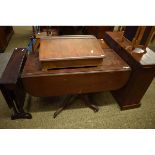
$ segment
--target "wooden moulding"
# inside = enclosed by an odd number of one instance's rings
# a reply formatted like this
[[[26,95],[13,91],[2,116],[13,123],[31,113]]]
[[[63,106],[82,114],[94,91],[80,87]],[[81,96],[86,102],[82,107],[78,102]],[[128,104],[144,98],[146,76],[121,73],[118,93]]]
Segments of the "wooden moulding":
[[[104,52],[95,36],[87,35],[67,35],[65,36],[58,36],[41,38],[40,40],[39,59],[41,63],[43,71],[44,70],[46,70],[54,68],[59,68],[78,67],[93,66],[97,66],[102,64],[103,59],[105,56]]]

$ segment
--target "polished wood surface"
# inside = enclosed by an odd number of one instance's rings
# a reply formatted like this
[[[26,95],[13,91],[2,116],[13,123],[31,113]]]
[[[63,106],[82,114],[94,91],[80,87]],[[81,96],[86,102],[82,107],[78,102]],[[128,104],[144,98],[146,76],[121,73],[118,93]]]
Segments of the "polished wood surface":
[[[47,69],[54,68],[58,68],[73,67],[92,66],[96,66],[101,64],[104,56],[104,52],[101,47],[96,38],[97,37],[91,36],[75,35],[72,35],[68,36],[63,36],[47,38],[43,38],[40,40],[39,59],[42,63],[44,69],[45,68],[50,67]]]
[[[16,49],[15,49],[6,67],[0,80],[0,84],[16,84],[19,77],[20,72],[22,68],[21,69],[23,61],[25,61],[25,54],[27,50],[27,49],[22,48],[18,48]],[[20,61],[17,61],[18,60]]]
[[[142,54],[137,53],[133,53],[133,51],[132,50],[128,50],[128,46],[130,46],[131,42],[125,39],[120,39],[122,35],[118,32],[108,32],[104,34],[104,39],[108,45],[120,55],[132,68],[132,70],[130,78],[127,84],[119,90],[113,91],[113,95],[118,102],[122,109],[128,109],[138,107],[140,106],[140,101],[144,95],[152,81],[155,75],[155,53],[149,49],[147,48],[145,53],[140,53]]]
[[[115,90],[120,88],[124,86],[127,82],[130,75],[131,70],[129,66],[112,50],[102,41],[99,42],[102,44],[102,48],[105,44],[105,49],[104,49],[106,57],[105,56],[104,60],[100,66],[94,67],[73,68],[63,69],[55,69],[46,71],[42,71],[41,67],[41,63],[39,61],[38,57],[38,53],[33,53],[28,56],[22,75],[22,79],[24,86],[24,87],[28,93],[34,96],[55,96],[73,94],[77,94],[93,92],[98,92],[106,90]]]
[[[127,84],[122,88],[112,92],[113,95],[119,104],[121,108],[121,109],[126,110],[124,109],[129,109],[139,107],[141,104],[141,102],[140,102],[150,85],[154,77],[154,75],[152,74],[154,71],[154,69],[148,69],[146,70],[141,70],[133,71],[131,74],[131,76]]]

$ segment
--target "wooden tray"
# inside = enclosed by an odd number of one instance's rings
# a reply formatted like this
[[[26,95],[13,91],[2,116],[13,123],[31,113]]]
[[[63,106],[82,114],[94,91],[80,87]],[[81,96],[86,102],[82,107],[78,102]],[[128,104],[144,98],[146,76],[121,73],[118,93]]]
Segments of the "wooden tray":
[[[44,70],[46,70],[54,68],[61,68],[76,67],[93,66],[97,66],[101,64],[102,64],[103,58],[105,57],[104,52],[95,36],[87,35],[69,35],[67,36],[61,36],[47,37],[41,38],[40,43],[39,55],[39,59],[41,62],[43,71]]]

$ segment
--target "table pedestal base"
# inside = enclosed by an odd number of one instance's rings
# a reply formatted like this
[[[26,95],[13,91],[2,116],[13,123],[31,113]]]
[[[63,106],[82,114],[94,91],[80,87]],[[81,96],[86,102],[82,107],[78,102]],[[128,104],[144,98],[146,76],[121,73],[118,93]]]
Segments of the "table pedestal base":
[[[85,105],[92,109],[94,112],[98,112],[99,110],[99,109],[96,105],[92,103],[92,100],[88,94],[80,94],[76,95],[73,95],[67,96],[63,103],[63,105],[54,113],[53,117],[56,118],[58,114],[59,114],[66,108],[70,105],[72,104],[75,99],[79,98],[84,101]]]

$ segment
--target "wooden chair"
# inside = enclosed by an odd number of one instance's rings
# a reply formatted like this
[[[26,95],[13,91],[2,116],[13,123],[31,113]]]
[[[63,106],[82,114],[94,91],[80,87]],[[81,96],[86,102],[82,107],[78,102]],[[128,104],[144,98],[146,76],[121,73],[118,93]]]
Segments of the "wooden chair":
[[[132,42],[132,49],[137,48],[135,47],[143,48],[141,49],[145,50],[149,43],[151,39],[151,37],[153,33],[155,28],[152,26],[127,26],[123,28],[124,33],[123,34],[125,38],[126,38],[130,41]]]

